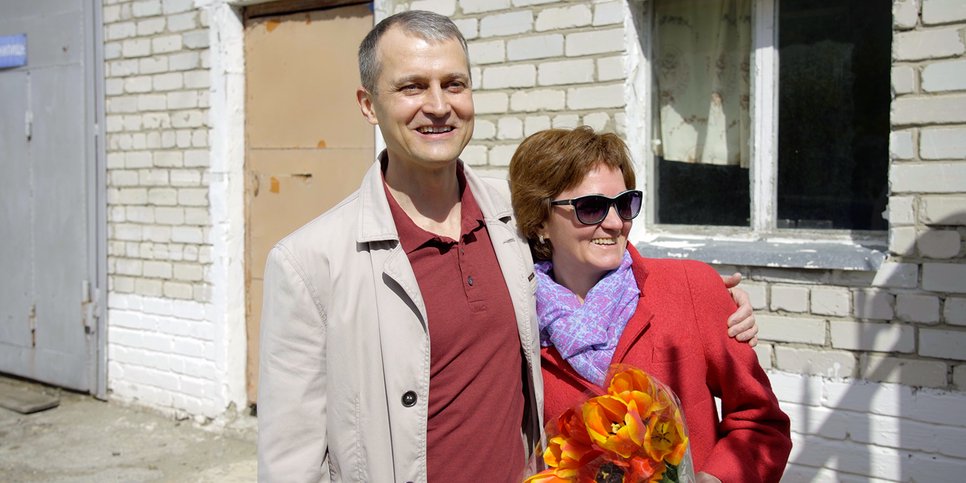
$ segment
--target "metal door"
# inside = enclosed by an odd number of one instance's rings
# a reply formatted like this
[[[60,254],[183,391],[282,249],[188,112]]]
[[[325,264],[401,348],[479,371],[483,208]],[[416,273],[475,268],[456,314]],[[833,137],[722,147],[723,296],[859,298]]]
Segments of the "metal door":
[[[0,234],[0,371],[72,389],[94,392],[98,390],[96,321],[92,298],[99,287],[97,256],[98,199],[95,124],[94,8],[99,2],[84,0],[46,0],[39,2],[0,0],[0,36],[27,34],[26,65],[0,70]]]

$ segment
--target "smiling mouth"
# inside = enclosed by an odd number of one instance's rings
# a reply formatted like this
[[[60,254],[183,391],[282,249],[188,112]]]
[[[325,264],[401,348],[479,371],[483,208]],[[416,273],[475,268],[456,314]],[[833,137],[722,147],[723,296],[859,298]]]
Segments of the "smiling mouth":
[[[442,134],[450,132],[456,129],[451,126],[425,126],[423,127],[417,128],[417,132],[424,134]]]
[[[614,245],[616,244],[616,240],[612,238],[596,238],[591,240],[593,244],[598,245]]]

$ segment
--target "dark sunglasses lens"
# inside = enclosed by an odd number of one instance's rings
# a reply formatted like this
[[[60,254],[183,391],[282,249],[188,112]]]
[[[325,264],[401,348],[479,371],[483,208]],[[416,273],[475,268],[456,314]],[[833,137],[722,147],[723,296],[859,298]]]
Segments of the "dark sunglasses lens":
[[[609,199],[601,196],[594,195],[582,197],[575,201],[574,206],[577,215],[578,221],[584,224],[597,224],[606,216],[606,212],[609,208]]]
[[[621,218],[625,220],[630,220],[636,217],[640,212],[642,201],[642,194],[637,191],[630,191],[623,194],[616,198],[615,202],[618,213]]]

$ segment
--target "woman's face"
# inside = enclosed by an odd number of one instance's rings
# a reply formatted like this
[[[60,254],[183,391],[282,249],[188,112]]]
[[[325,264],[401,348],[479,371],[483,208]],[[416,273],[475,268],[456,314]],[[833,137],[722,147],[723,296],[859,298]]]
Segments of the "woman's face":
[[[541,233],[552,241],[553,251],[552,258],[555,280],[581,297],[609,271],[619,267],[626,248],[628,234],[633,222],[621,219],[612,205],[603,221],[595,225],[584,225],[578,221],[571,205],[551,206],[551,214],[543,225]],[[598,162],[578,185],[557,195],[554,200],[570,199],[595,194],[613,197],[628,189],[620,170]]]

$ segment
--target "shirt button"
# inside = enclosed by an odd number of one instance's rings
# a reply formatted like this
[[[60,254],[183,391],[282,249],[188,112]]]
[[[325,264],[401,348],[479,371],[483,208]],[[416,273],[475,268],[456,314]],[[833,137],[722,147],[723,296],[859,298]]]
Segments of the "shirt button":
[[[472,276],[468,276],[467,281],[468,285],[472,286],[474,285],[474,281]]]
[[[403,406],[407,407],[411,407],[415,405],[417,401],[417,394],[413,391],[408,391],[403,394],[402,399],[401,399]]]

